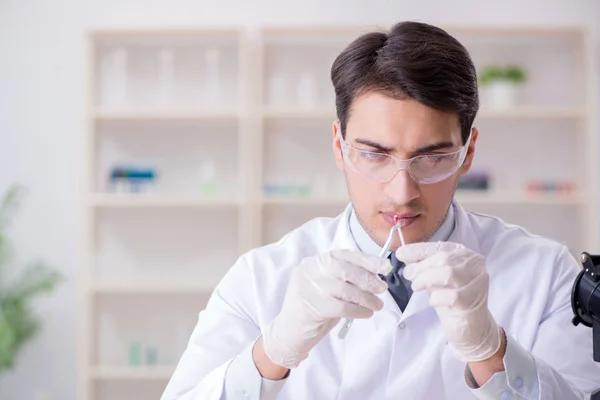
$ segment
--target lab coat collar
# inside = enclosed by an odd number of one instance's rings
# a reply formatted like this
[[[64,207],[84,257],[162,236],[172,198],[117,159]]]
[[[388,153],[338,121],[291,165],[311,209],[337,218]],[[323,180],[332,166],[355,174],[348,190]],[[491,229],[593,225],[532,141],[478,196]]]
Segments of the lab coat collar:
[[[378,255],[381,253],[382,247],[375,242],[364,229],[357,218],[356,211],[352,208],[350,213],[349,222],[349,227],[351,234],[359,249],[363,252],[374,255]],[[447,241],[453,232],[455,225],[455,215],[453,203],[449,205],[445,220],[434,234],[429,240],[430,242]],[[387,251],[386,256],[388,258],[391,252]]]
[[[341,249],[356,250],[360,250],[353,238],[351,232],[349,223],[352,210],[352,205],[350,202],[340,217],[340,220],[338,226],[331,243],[331,249]]]
[[[468,212],[460,205],[455,198],[453,202],[455,213],[455,227],[453,232],[448,239],[449,242],[459,243],[463,245],[476,253],[480,253],[479,241],[475,233],[476,230],[472,223],[471,217],[470,217]]]
[[[472,225],[471,220],[467,212],[455,198],[452,202],[454,209],[455,225],[452,233],[448,239],[448,241],[462,244],[473,251],[479,253],[479,244]],[[384,309],[390,310],[395,313],[399,321],[404,320],[431,307],[429,303],[429,295],[427,291],[414,292],[404,313],[399,310],[392,296],[387,290],[379,296],[384,301]],[[349,204],[344,211],[340,218],[340,222],[332,240],[331,249],[339,249],[360,250],[353,238],[349,225],[350,217],[353,205]]]

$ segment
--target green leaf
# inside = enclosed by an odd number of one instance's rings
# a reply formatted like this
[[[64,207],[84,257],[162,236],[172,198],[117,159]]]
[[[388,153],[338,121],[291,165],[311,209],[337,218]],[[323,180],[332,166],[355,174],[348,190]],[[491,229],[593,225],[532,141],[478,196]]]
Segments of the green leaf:
[[[12,218],[14,214],[17,210],[24,196],[24,189],[19,185],[14,184],[10,187],[4,195],[0,203],[0,233],[12,222]]]
[[[505,75],[506,79],[515,83],[520,83],[524,81],[525,79],[525,74],[524,70],[517,66],[511,65],[512,66],[507,66],[505,70]]]
[[[6,296],[21,299],[29,299],[41,294],[50,292],[55,288],[57,284],[63,280],[62,275],[42,262],[38,262],[29,266],[20,277],[10,288],[6,289]]]
[[[483,85],[488,85],[494,82],[499,81],[507,81],[515,83],[521,83],[525,81],[526,77],[525,71],[520,67],[515,65],[511,65],[503,67],[496,65],[491,65],[484,68],[481,72],[479,76],[479,82]]]
[[[63,280],[63,276],[49,266],[42,262],[35,262],[27,266],[22,274],[10,285],[5,285],[6,276],[2,273],[6,270],[12,255],[12,250],[9,241],[5,235],[5,230],[11,222],[24,194],[24,190],[18,185],[13,185],[4,195],[0,201],[0,373],[12,367],[19,352],[35,335],[39,331],[41,324],[34,314],[31,309],[31,302],[37,296],[50,292]]]
[[[12,365],[16,350],[16,335],[13,328],[3,312],[0,312],[0,372],[8,369],[12,367]]]

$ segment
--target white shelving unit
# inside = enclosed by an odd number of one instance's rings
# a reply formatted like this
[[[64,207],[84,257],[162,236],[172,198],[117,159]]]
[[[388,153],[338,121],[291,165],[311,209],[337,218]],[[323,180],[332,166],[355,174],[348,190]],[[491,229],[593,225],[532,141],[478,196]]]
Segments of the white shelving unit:
[[[82,268],[79,369],[81,380],[79,399],[133,398],[147,392],[148,398],[158,398],[187,342],[199,310],[203,308],[215,285],[240,253],[250,247],[248,229],[252,213],[247,165],[251,162],[247,149],[252,144],[247,110],[249,49],[244,30],[235,27],[167,30],[97,30],[89,34],[90,98],[87,150],[88,169],[85,200],[85,262]],[[110,168],[122,164],[152,168],[157,176],[152,193],[116,193],[109,181]],[[209,192],[203,191],[200,173],[205,163],[218,175],[217,187]],[[140,347],[133,366],[130,353],[132,341]],[[155,352],[150,363],[146,353],[150,348]]]
[[[118,29],[92,31],[89,36],[89,128],[86,153],[88,162],[80,304],[80,399],[99,400],[137,397],[143,385],[149,397],[158,398],[185,346],[195,322],[217,282],[243,251],[272,241],[312,217],[338,215],[349,201],[331,153],[331,126],[335,116],[333,91],[329,79],[329,68],[335,56],[354,38],[373,27],[345,26],[294,26],[290,27],[138,30]],[[520,106],[504,109],[489,109],[484,99],[476,123],[481,132],[474,167],[492,172],[492,187],[488,192],[458,191],[457,198],[467,208],[492,214],[567,243],[573,251],[599,251],[596,153],[598,133],[594,125],[595,93],[593,47],[589,32],[582,29],[557,27],[524,28],[445,27],[468,47],[478,68],[492,62],[518,62],[527,67],[530,77]],[[111,167],[125,163],[152,165],[159,173],[153,193],[114,193],[107,182]],[[569,194],[529,194],[522,188],[528,179],[561,179],[574,181],[578,190]],[[128,352],[132,340],[158,348],[156,365],[130,365]],[[209,160],[219,178],[215,193],[202,192],[198,170]]]
[[[93,368],[92,373],[95,380],[116,380],[139,381],[151,381],[155,380],[162,381],[167,381],[173,373],[176,368],[173,366],[162,366],[158,367],[137,367],[133,368],[129,367],[105,367]]]

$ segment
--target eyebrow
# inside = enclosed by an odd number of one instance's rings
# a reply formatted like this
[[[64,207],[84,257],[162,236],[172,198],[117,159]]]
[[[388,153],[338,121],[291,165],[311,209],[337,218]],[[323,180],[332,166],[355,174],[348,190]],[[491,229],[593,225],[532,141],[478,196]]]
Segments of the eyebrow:
[[[454,147],[454,143],[450,142],[441,142],[439,143],[438,143],[421,147],[416,150],[415,153],[429,153],[434,151],[446,149]]]
[[[454,147],[454,143],[446,141],[424,146],[416,149],[413,153],[416,154],[420,154],[429,153],[434,151],[446,149]],[[364,145],[383,152],[392,152],[395,148],[385,146],[381,144],[371,141],[367,139],[362,139],[358,138],[354,140],[356,143]]]
[[[371,141],[367,139],[362,139],[358,138],[354,140],[356,143],[371,147],[371,148],[384,152],[392,152],[394,149],[391,147],[387,147],[381,144]]]

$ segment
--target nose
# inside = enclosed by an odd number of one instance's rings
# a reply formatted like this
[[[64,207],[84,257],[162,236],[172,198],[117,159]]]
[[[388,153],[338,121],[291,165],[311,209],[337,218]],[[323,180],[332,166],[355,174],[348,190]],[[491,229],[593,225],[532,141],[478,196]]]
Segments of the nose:
[[[413,200],[419,197],[420,193],[419,186],[406,170],[400,170],[386,185],[384,191],[387,197],[396,204],[408,204]]]

